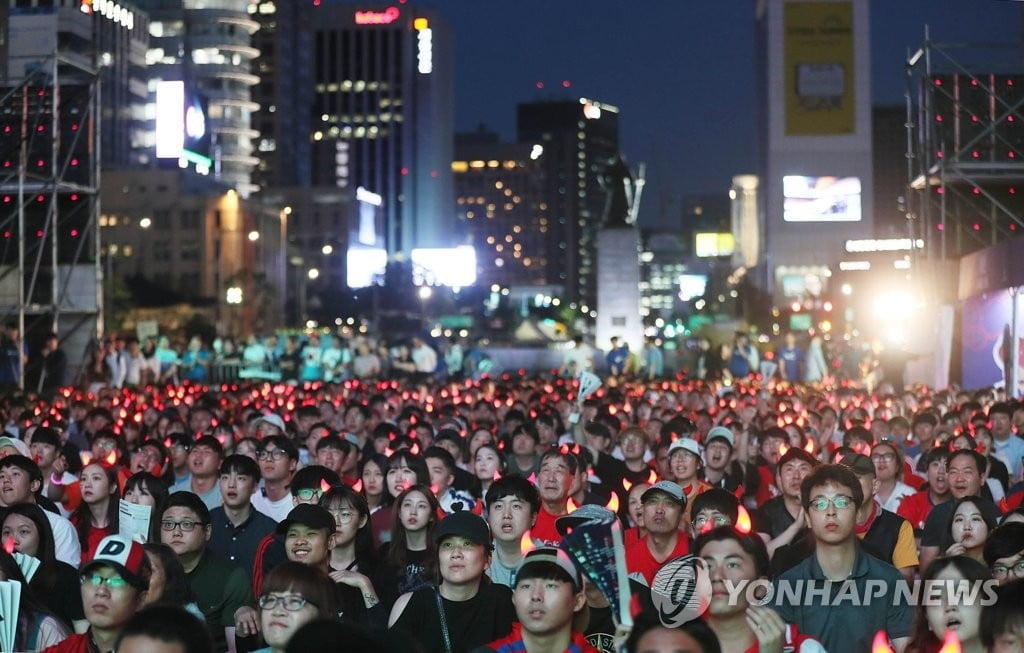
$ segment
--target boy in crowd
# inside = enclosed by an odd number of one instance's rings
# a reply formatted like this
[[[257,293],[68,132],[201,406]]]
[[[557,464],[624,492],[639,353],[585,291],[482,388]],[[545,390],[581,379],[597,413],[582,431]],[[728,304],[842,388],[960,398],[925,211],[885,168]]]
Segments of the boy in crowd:
[[[854,473],[845,465],[821,465],[804,479],[801,486],[801,501],[806,511],[805,520],[814,537],[815,547],[813,554],[775,579],[774,608],[786,623],[796,624],[801,632],[816,637],[830,653],[860,653],[871,649],[873,637],[878,630],[887,632],[897,651],[902,651],[909,639],[913,611],[900,596],[901,575],[894,567],[866,553],[859,545],[856,533],[857,509],[865,501],[861,485]],[[801,598],[795,601],[779,599],[791,595],[783,586],[803,588]],[[884,593],[878,594],[879,580]]]
[[[293,506],[289,487],[298,465],[299,456],[297,448],[289,438],[283,435],[265,436],[259,443],[257,450],[257,457],[262,477],[262,482],[258,492],[253,495],[252,502],[256,509],[277,522],[285,518]]]
[[[189,587],[205,617],[217,650],[227,650],[229,641],[233,648],[236,612],[253,603],[249,579],[240,567],[207,547],[211,535],[210,514],[202,500],[194,493],[183,491],[170,495],[160,517],[161,540],[173,550],[185,571]]]
[[[438,446],[431,446],[424,451],[424,457],[430,477],[431,487],[443,511],[449,514],[459,509],[472,510],[475,506],[475,501],[469,493],[455,489],[452,485],[455,478],[456,463],[454,458],[448,450]]]
[[[43,480],[39,467],[28,457],[18,454],[13,454],[0,458],[0,508],[25,503],[39,504],[51,526],[57,559],[77,568],[81,561],[81,545],[74,527],[67,519],[59,515],[55,509],[51,510],[37,500]]]
[[[313,426],[312,435],[318,438],[315,447],[315,464],[328,468],[339,476],[345,484],[350,486],[354,485],[358,478],[357,466],[359,458],[357,447],[347,440],[332,432],[323,424]]]
[[[251,580],[252,569],[259,543],[268,534],[275,530],[276,522],[253,507],[251,500],[260,480],[260,471],[256,463],[248,456],[237,454],[227,457],[221,465],[219,483],[222,505],[210,510],[211,536],[207,547],[242,567]]]
[[[81,580],[81,596],[86,620],[89,624],[87,632],[72,635],[56,645],[45,649],[45,653],[79,653],[93,651],[112,651],[123,628],[142,606],[145,601],[152,572],[149,560],[141,544],[118,535],[106,536],[98,545],[96,555],[80,570]]]
[[[474,653],[485,653],[489,651],[524,651],[528,653],[543,653],[569,651],[580,653],[598,653],[596,649],[584,638],[583,634],[573,629],[573,619],[585,609],[586,601],[582,577],[567,553],[555,548],[538,548],[527,554],[516,576],[512,598],[518,621],[512,624],[512,632],[507,636],[477,649]]]
[[[494,539],[495,551],[491,564],[488,568],[487,574],[493,582],[512,587],[516,571],[520,566],[524,557],[521,542],[523,537],[533,526],[540,507],[540,497],[536,487],[524,478],[513,475],[504,476],[493,482],[485,497],[489,526]]]
[[[187,481],[177,483],[170,488],[170,493],[185,492],[190,492],[198,496],[210,511],[220,505],[222,500],[219,484],[219,472],[224,453],[223,446],[214,436],[202,436],[195,441],[188,453],[190,477]]]

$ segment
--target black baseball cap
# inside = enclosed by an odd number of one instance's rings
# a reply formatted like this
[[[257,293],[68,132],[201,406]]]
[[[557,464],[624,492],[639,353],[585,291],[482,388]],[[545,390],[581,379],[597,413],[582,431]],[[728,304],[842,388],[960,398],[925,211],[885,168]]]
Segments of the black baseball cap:
[[[337,525],[333,516],[323,507],[313,504],[299,504],[291,510],[286,518],[277,525],[276,532],[280,534],[286,534],[290,526],[294,524],[299,524],[315,529],[326,529],[330,533],[335,532]]]
[[[444,538],[453,536],[462,537],[474,543],[489,549],[491,545],[491,535],[487,522],[480,516],[468,511],[458,511],[443,518],[438,524],[433,537],[435,543],[440,543]]]

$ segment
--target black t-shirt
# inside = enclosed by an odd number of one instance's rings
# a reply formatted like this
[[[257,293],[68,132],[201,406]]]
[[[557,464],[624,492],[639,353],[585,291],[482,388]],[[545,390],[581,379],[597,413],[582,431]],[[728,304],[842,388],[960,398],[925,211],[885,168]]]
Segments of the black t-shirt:
[[[476,596],[469,600],[456,602],[441,598],[453,651],[467,651],[509,635],[516,616],[512,601],[512,591],[506,586],[492,583],[484,577]],[[395,624],[395,628],[404,631],[421,645],[423,653],[444,653],[445,647],[435,591],[432,587],[414,591],[402,614]]]
[[[396,568],[394,564],[387,562],[377,575],[381,586],[375,586],[380,597],[386,602],[391,603],[401,595],[425,587],[434,585],[434,580],[428,564],[436,553],[431,553],[428,549],[420,551],[406,550],[405,565]],[[387,554],[390,543],[382,545],[378,553],[382,559],[387,560]]]
[[[754,513],[755,527],[758,532],[767,533],[773,539],[779,536],[794,523],[795,519],[786,507],[783,496],[779,496],[766,501],[762,507]]]

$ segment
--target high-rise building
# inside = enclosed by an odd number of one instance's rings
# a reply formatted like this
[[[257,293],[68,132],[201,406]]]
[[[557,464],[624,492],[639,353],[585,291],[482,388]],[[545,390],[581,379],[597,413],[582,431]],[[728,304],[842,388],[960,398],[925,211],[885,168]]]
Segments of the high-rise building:
[[[596,300],[596,254],[597,234],[604,216],[607,194],[602,185],[602,178],[620,154],[618,140],[618,109],[614,106],[583,98],[576,100],[544,101],[520,104],[517,110],[517,129],[519,142],[539,144],[543,149],[542,166],[545,180],[543,194],[552,231],[544,257],[558,268],[552,270],[553,282],[564,286],[567,299],[593,306]]]
[[[478,282],[482,285],[498,284],[507,286],[530,285],[549,286],[557,283],[557,267],[548,256],[548,244],[554,231],[548,216],[548,206],[543,195],[543,147],[538,144],[524,143],[501,143],[494,132],[476,132],[456,136],[455,158],[451,166],[455,183],[455,208],[465,240],[476,249],[478,268]]]
[[[259,160],[254,156],[253,141],[258,134],[251,126],[252,116],[260,107],[251,99],[252,89],[261,79],[251,71],[252,63],[261,53],[252,46],[252,36],[260,25],[249,16],[250,0],[137,0],[136,4],[150,14],[150,44],[146,56],[149,98],[146,115],[155,117],[157,84],[161,81],[183,81],[187,90],[206,101],[207,127],[212,135],[212,175],[226,186],[236,189],[244,198],[257,189],[250,178]],[[155,144],[155,126],[152,131],[150,146]]]
[[[310,3],[254,3],[252,17],[261,24],[256,40],[260,49],[258,101],[266,108],[256,122],[261,134],[257,149],[261,160],[258,174],[262,185],[274,186],[345,189],[354,192],[359,188],[380,196],[387,253],[408,255],[414,248],[454,246],[451,237],[455,223],[451,170],[453,136],[452,39],[438,13],[401,4],[378,6],[326,1]]]

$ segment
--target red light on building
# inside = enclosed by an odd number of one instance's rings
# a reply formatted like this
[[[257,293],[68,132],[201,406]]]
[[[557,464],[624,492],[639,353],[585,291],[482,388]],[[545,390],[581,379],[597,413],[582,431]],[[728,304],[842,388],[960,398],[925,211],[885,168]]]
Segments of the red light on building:
[[[544,88],[544,84],[542,81],[538,81],[537,83],[536,81],[536,88],[538,89],[542,89]]]
[[[382,25],[391,24],[400,18],[400,10],[396,7],[391,6],[383,11],[355,11],[355,23],[358,25]]]
[[[568,88],[572,85],[571,84],[570,80],[563,80],[561,85],[562,85],[563,88]]]
[[[943,231],[944,229],[944,224],[941,223],[936,226],[936,227],[938,231]]]

